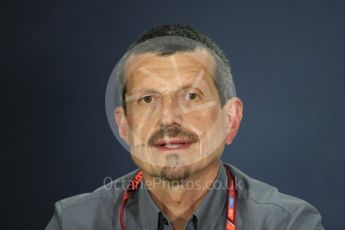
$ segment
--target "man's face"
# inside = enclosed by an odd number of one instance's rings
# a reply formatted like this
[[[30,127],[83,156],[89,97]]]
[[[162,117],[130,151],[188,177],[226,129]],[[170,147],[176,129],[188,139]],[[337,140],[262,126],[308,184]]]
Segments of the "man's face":
[[[224,148],[224,140],[226,135],[224,114],[221,107],[218,91],[214,83],[214,69],[215,65],[213,57],[204,49],[197,49],[189,52],[179,52],[170,55],[162,56],[152,53],[139,54],[130,57],[125,66],[126,84],[127,89],[126,100],[126,106],[128,133],[128,141],[132,156],[136,164],[146,173],[152,176],[156,176],[171,180],[180,180],[218,160]]]

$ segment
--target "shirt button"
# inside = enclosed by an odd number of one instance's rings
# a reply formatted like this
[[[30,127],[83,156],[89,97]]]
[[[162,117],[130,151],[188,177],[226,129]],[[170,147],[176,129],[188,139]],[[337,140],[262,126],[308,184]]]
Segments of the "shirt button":
[[[169,224],[166,218],[163,218],[163,223],[164,225],[168,225]]]

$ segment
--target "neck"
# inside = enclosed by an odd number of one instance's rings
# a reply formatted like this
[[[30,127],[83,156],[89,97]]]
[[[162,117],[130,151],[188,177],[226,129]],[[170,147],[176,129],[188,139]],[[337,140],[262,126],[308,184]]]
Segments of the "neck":
[[[199,206],[206,195],[208,190],[212,185],[216,178],[220,165],[220,161],[216,160],[204,168],[192,174],[182,183],[173,184],[163,180],[157,183],[154,178],[144,173],[144,177],[143,178],[150,194],[156,204],[164,214],[166,214],[169,219],[172,223],[175,229],[184,229],[185,224]]]

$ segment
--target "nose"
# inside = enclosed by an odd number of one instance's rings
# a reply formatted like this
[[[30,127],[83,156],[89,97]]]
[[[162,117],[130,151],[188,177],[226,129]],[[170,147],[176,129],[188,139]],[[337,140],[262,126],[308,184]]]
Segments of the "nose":
[[[179,105],[177,98],[175,95],[166,95],[161,102],[160,109],[160,126],[178,125],[182,125],[181,124],[182,121],[180,112]]]

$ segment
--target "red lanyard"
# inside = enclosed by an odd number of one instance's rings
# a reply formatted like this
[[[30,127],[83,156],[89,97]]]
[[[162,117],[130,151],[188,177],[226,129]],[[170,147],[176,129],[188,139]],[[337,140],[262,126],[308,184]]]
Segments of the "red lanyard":
[[[235,214],[236,206],[236,195],[235,182],[229,169],[225,165],[228,180],[227,197],[227,201],[226,222],[226,230],[235,230],[236,228],[235,223],[236,225],[236,212]],[[124,215],[125,204],[131,196],[133,192],[135,192],[138,188],[142,180],[143,174],[142,170],[139,170],[134,177],[127,187],[126,191],[123,196],[121,205],[120,210],[120,216],[121,230],[125,230]]]

